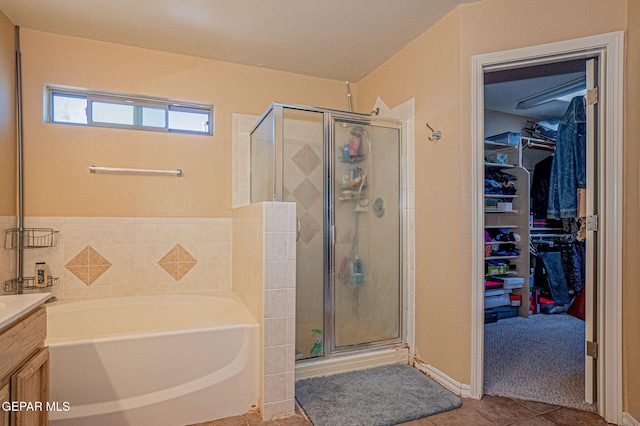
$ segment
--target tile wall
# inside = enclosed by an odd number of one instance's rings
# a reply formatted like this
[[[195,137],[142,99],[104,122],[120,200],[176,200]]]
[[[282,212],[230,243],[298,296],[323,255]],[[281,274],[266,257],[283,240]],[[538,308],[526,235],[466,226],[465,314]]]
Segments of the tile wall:
[[[294,203],[261,203],[234,209],[233,222],[234,291],[240,296],[261,325],[261,343],[260,405],[264,420],[294,413],[295,371],[295,291],[296,243],[295,221],[296,213]]]
[[[33,276],[36,262],[46,262],[51,276],[59,278],[56,284],[49,289],[59,300],[124,296],[131,295],[197,292],[213,290],[227,290],[232,288],[232,220],[228,218],[127,218],[59,217],[25,217],[25,228],[52,228],[60,233],[57,247],[24,250],[24,276]]]
[[[232,204],[233,208],[244,206],[250,204],[250,135],[260,116],[240,114],[233,114],[233,181]]]

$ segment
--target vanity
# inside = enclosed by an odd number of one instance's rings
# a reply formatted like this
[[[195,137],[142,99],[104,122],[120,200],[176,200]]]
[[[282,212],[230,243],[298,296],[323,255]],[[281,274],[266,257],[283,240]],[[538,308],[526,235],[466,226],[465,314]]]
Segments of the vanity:
[[[0,296],[0,426],[48,425],[47,411],[49,380],[49,357],[48,348],[44,346],[46,335],[46,310],[44,302],[52,297],[50,293],[27,294]]]

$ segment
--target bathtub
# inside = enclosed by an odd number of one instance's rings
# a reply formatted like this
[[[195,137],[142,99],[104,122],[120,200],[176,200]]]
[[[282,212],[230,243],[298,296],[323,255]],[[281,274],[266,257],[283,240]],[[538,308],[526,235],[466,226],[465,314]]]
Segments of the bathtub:
[[[47,306],[47,343],[50,353],[50,401],[57,401],[58,410],[49,412],[50,425],[186,425],[245,413],[257,407],[259,390],[259,326],[243,304],[231,291],[212,296],[190,295],[161,295],[124,297],[67,302],[55,302]]]

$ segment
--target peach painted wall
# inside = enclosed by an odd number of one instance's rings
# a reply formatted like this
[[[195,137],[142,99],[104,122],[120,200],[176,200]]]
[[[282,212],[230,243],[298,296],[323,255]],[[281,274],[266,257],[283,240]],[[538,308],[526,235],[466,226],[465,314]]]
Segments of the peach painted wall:
[[[470,311],[465,313],[464,306],[471,306],[469,285],[471,252],[469,244],[464,244],[468,239],[471,221],[466,229],[462,196],[470,190],[463,190],[461,159],[464,155],[461,140],[461,110],[460,89],[461,73],[459,11],[455,10],[380,67],[358,83],[357,106],[366,109],[379,97],[392,107],[410,98],[415,97],[415,209],[416,283],[415,287],[416,307],[416,353],[420,358],[462,383],[468,383],[471,327]],[[439,142],[427,142],[425,121],[435,126],[445,134]]]
[[[416,352],[421,359],[463,384],[471,383],[471,243],[471,58],[478,54],[529,46],[622,30],[627,27],[627,2],[623,0],[568,0],[561,2],[550,0],[485,0],[460,6],[358,83],[357,110],[367,110],[379,95],[390,107],[415,96],[416,150]],[[445,134],[439,142],[428,142],[425,121],[435,126]]]
[[[637,305],[640,300],[640,288],[639,284],[640,268],[637,257],[640,252],[640,185],[640,0],[628,0],[625,57],[625,115],[623,164],[624,168],[624,208],[623,217],[624,223],[623,270],[623,352],[624,396],[623,407],[636,421],[640,421],[640,381],[636,379],[640,376],[640,310]]]
[[[0,216],[16,216],[16,124],[15,91],[16,84],[15,57],[15,31],[14,26],[0,10],[0,195]]]
[[[232,185],[232,113],[260,114],[274,101],[342,109],[347,106],[344,82],[297,75],[288,73],[59,35],[21,28],[22,36],[25,125],[26,187],[25,214],[32,216],[231,217]],[[43,87],[46,83],[212,103],[215,107],[215,133],[213,137],[60,125],[43,123]],[[184,177],[89,175],[88,165],[122,167],[164,169],[183,168]]]

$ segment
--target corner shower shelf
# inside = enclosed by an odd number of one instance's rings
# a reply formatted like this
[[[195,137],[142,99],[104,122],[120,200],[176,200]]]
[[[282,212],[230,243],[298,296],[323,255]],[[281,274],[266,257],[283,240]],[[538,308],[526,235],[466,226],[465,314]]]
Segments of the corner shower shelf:
[[[340,158],[340,162],[343,163],[353,164],[354,163],[360,163],[366,160],[366,156],[364,155],[359,155],[357,156],[353,156],[348,159],[350,160],[347,160],[343,157]]]
[[[4,283],[5,292],[9,293],[14,292],[22,281],[22,290],[37,290],[42,289],[47,287],[51,287],[57,284],[58,278],[49,276],[47,280],[46,286],[41,287],[35,286],[35,277],[29,277],[17,278],[9,280]]]
[[[5,237],[5,249],[21,249],[44,248],[54,247],[57,246],[58,240],[59,232],[50,228],[14,228],[12,229],[7,229]]]

